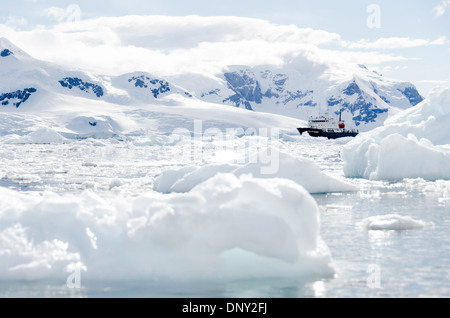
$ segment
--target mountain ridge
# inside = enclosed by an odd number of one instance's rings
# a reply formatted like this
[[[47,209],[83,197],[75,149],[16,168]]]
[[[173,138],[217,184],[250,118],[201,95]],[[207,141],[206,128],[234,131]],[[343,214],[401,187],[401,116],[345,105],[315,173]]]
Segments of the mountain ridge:
[[[71,70],[46,62],[36,60],[5,38],[0,38],[0,65],[3,71],[0,75],[0,107],[14,106],[18,111],[25,111],[30,108],[40,108],[34,101],[35,96],[46,93],[50,95],[59,94],[103,101],[120,105],[170,104],[166,97],[175,96],[238,108],[242,108],[253,112],[275,114],[305,120],[312,116],[324,113],[338,114],[342,111],[342,116],[349,125],[364,131],[378,127],[392,114],[416,105],[424,99],[412,83],[388,79],[362,65],[357,65],[350,71],[345,71],[345,78],[334,76],[333,69],[325,65],[317,68],[309,73],[303,69],[289,64],[281,66],[265,65],[254,66],[236,65],[227,67],[217,74],[212,75],[200,74],[182,74],[163,77],[146,72],[133,72],[117,76],[94,75],[83,71]]]

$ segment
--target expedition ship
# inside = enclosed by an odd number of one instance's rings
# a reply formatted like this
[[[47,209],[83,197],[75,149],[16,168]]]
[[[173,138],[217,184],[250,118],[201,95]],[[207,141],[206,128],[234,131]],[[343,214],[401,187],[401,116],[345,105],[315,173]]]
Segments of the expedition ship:
[[[339,115],[339,121],[327,116],[323,116],[309,119],[307,128],[297,128],[301,135],[305,132],[308,132],[310,136],[315,137],[325,137],[329,139],[335,139],[343,137],[354,137],[358,135],[359,131],[354,129],[346,129],[345,123]]]

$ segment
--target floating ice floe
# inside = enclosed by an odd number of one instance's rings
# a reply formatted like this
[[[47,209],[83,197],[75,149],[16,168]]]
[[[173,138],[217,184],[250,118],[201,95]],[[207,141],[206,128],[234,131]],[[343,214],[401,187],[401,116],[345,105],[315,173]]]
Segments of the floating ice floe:
[[[333,262],[329,250],[320,235],[319,209],[314,199],[303,187],[288,179],[258,179],[247,176],[238,177],[233,174],[218,174],[185,193],[160,194],[152,192],[136,197],[118,197],[106,200],[89,191],[75,196],[46,193],[42,196],[15,192],[0,187],[0,280],[17,279],[37,280],[42,279],[60,279],[64,283],[72,270],[78,268],[82,279],[112,279],[116,280],[169,278],[220,279],[243,277],[331,277],[334,273]]]
[[[395,214],[390,214],[384,215],[370,217],[363,220],[360,224],[362,228],[369,230],[383,230],[390,231],[388,230],[398,231],[411,230],[420,229],[431,228],[435,225],[431,222],[425,222],[420,220],[416,220],[409,216],[403,216]]]
[[[343,147],[342,152],[342,158],[344,162],[344,173],[346,177],[355,177],[376,180],[397,180],[405,178],[423,178],[429,180],[450,179],[450,125],[450,88],[444,89],[435,88],[424,102],[410,109],[403,111],[386,122],[384,126],[360,135]]]
[[[6,136],[3,142],[13,144],[59,144],[63,143],[68,140],[55,130],[55,129],[47,127],[40,127],[26,135],[21,136],[15,135]]]
[[[322,172],[317,164],[313,161],[309,159],[301,157],[297,158],[272,148],[273,149],[263,150],[257,155],[249,158],[246,163],[242,164],[230,163],[219,163],[209,164],[199,167],[188,166],[180,169],[164,171],[161,175],[156,178],[154,185],[154,190],[163,193],[178,192],[180,193],[189,191],[199,184],[213,177],[219,173],[232,173],[238,176],[247,175],[251,175],[256,178],[282,178],[291,180],[302,186],[311,193],[346,192],[357,191],[357,187],[335,177]]]

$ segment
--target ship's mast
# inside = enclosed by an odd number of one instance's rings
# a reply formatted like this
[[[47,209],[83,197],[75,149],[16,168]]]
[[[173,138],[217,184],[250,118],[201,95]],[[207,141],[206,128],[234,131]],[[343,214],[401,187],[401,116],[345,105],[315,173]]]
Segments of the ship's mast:
[[[342,120],[342,104],[340,104],[339,120],[338,125],[340,129],[344,129],[345,127],[345,125],[343,121]]]

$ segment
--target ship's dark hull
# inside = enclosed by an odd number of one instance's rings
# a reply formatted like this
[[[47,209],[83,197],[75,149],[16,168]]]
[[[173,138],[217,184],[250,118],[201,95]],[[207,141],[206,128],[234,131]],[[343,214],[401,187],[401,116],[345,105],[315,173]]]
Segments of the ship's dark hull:
[[[305,132],[308,132],[310,136],[315,137],[325,137],[329,139],[335,139],[345,137],[354,137],[358,135],[358,132],[346,130],[334,131],[325,131],[320,129],[310,128],[298,128],[298,132],[299,131],[301,135]]]

